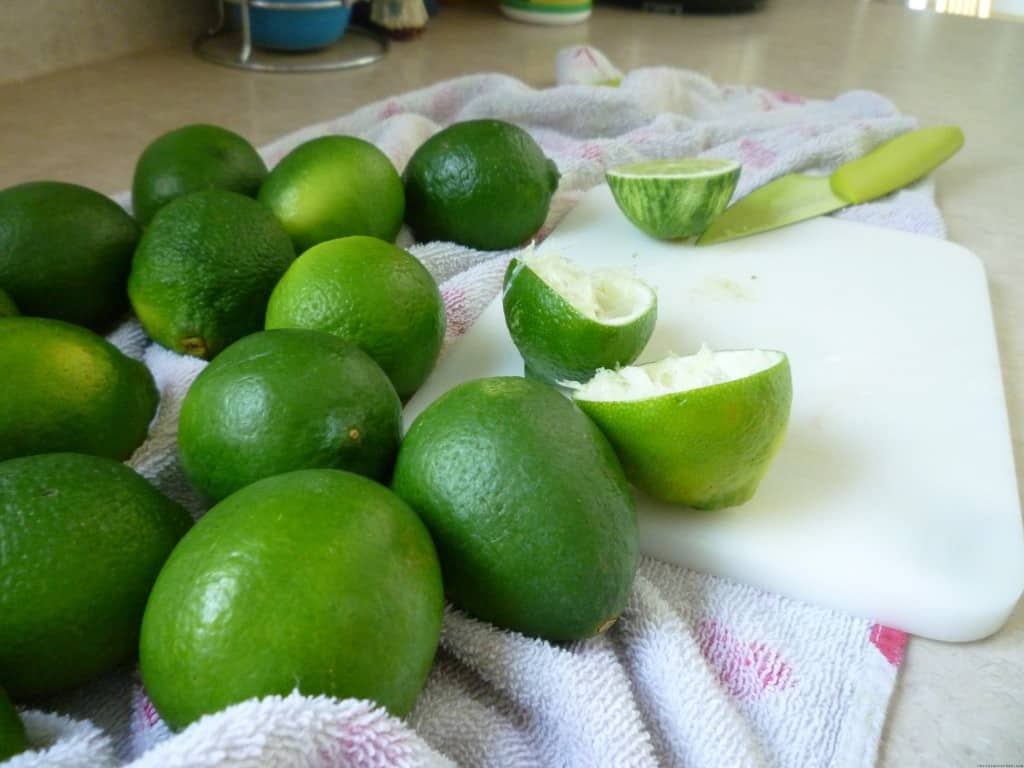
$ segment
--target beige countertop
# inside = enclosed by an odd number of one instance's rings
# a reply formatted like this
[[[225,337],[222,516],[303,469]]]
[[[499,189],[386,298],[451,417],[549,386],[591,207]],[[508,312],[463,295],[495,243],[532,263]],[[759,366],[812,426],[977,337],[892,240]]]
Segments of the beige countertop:
[[[765,85],[812,97],[831,97],[844,90],[861,88],[879,91],[924,124],[958,123],[968,139],[965,149],[936,173],[939,202],[952,240],[976,252],[987,268],[1013,435],[1018,481],[1024,476],[1024,224],[1021,172],[1024,154],[1024,24],[959,18],[910,11],[898,4],[860,0],[768,0],[760,13],[727,17],[659,17],[599,5],[589,23],[563,28],[532,27],[504,20],[491,8],[475,4],[446,7],[417,41],[395,44],[383,62],[364,69],[316,75],[254,74],[211,65],[196,58],[185,45],[105,61],[0,87],[0,188],[31,179],[61,179],[112,193],[127,189],[136,157],[152,137],[187,122],[213,122],[232,128],[259,145],[296,128],[345,113],[368,102],[457,75],[488,70],[508,73],[538,87],[552,84],[554,54],[564,46],[586,42],[600,48],[622,69],[663,64],[702,71],[719,82]],[[882,766],[1024,764],[1024,610],[1019,606],[1006,628],[984,641],[956,646],[912,638],[891,709],[880,761]]]

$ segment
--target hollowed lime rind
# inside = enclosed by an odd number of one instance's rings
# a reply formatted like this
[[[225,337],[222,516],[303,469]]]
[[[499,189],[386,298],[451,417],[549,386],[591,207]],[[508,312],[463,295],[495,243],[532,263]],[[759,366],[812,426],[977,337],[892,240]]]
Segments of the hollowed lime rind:
[[[631,363],[639,356],[653,332],[657,315],[656,298],[647,311],[626,323],[602,323],[584,315],[549,285],[525,263],[513,258],[505,274],[503,304],[505,321],[511,337],[534,378],[551,383],[588,380],[600,368],[617,368]]]
[[[728,205],[739,179],[741,168],[739,162],[707,159],[700,162],[714,164],[699,171],[682,173],[665,170],[684,161],[656,161],[609,169],[606,173],[606,179],[618,207],[635,226],[653,237],[664,240],[678,240],[700,235]]]
[[[679,178],[696,178],[717,176],[723,173],[740,170],[741,166],[737,160],[714,158],[683,158],[675,160],[663,160],[643,161],[614,167],[608,170],[608,175],[627,178],[645,178],[656,177]]]
[[[784,439],[791,409],[792,387],[789,360],[781,351],[778,363],[747,376],[714,385],[637,400],[602,401],[584,399],[575,394],[574,401],[596,422],[612,444],[632,484],[654,498],[669,503],[710,510],[739,505],[752,499]]]

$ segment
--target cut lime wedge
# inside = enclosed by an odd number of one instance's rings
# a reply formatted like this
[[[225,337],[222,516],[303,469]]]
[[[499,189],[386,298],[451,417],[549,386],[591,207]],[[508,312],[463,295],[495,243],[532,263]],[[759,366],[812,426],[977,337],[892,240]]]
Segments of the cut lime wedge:
[[[676,160],[647,161],[608,169],[606,178],[618,206],[632,223],[645,232],[659,239],[678,239],[699,235],[727,206],[739,179],[740,165],[738,161],[706,158],[689,158]]]
[[[535,253],[530,248],[510,263],[505,278],[503,305],[506,323],[513,341],[533,375],[550,383],[564,380],[585,381],[599,369],[627,365],[637,358],[653,332],[657,311],[656,295],[648,285],[624,268],[589,272],[556,253]]]
[[[714,509],[741,504],[752,497],[783,440],[790,412],[792,390],[789,360],[783,352],[763,350],[713,351],[703,347],[695,356],[671,357],[645,365],[599,371],[592,379],[574,388],[573,399],[600,427],[614,447],[631,482],[656,499],[703,509]]]

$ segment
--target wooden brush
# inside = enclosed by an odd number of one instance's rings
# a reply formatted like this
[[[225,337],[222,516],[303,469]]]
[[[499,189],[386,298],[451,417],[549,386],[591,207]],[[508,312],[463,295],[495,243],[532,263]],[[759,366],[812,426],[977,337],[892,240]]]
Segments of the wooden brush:
[[[372,0],[371,11],[371,22],[385,30],[388,35],[395,39],[409,39],[418,35],[426,25],[428,18],[428,14],[423,0]]]

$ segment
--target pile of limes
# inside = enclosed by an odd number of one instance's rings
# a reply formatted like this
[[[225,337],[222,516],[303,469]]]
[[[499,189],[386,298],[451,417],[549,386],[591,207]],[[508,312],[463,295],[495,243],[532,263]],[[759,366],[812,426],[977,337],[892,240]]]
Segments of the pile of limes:
[[[399,716],[409,711],[428,674],[439,641],[444,595],[479,616],[551,639],[579,639],[605,629],[624,609],[637,559],[635,513],[622,470],[604,437],[577,408],[544,385],[512,380],[469,385],[401,443],[401,408],[433,370],[446,332],[445,310],[436,282],[420,261],[393,243],[404,221],[421,238],[442,238],[484,249],[513,248],[531,237],[544,222],[559,174],[526,132],[508,123],[481,119],[442,130],[413,156],[403,178],[380,149],[353,136],[326,136],[299,145],[270,171],[246,139],[217,126],[189,125],[153,140],[138,160],[132,187],[133,217],[98,192],[62,182],[32,182],[0,191],[0,358],[5,388],[0,408],[0,687],[0,756],[24,749],[24,733],[6,697],[24,703],[90,680],[138,653],[147,693],[173,729],[246,698],[290,691],[374,699]],[[153,374],[102,336],[133,314],[158,345],[208,361],[180,404],[176,450],[185,479],[213,505],[199,521],[123,463],[141,448],[161,402]],[[436,501],[448,492],[469,518]],[[545,511],[558,497],[566,506],[555,521]],[[495,539],[486,551],[469,552],[484,534]]]
[[[32,182],[0,191],[0,554],[0,758],[25,748],[24,733],[8,699],[24,703],[85,682],[138,654],[146,691],[172,729],[250,697],[291,692],[373,699],[400,716],[410,711],[428,675],[439,642],[444,600],[501,627],[560,642],[583,639],[608,629],[625,608],[638,562],[637,520],[628,480],[656,495],[694,505],[719,506],[749,497],[780,439],[788,409],[788,365],[778,353],[736,353],[631,367],[655,329],[657,297],[641,280],[619,272],[589,274],[562,257],[527,250],[510,264],[503,303],[509,330],[525,359],[528,378],[479,379],[462,384],[432,403],[401,437],[401,406],[422,386],[438,360],[446,329],[445,308],[435,279],[413,255],[393,244],[404,221],[419,239],[447,240],[484,250],[515,249],[542,227],[560,176],[525,130],[497,120],[476,120],[443,129],[417,149],[402,175],[377,147],[353,136],[324,136],[299,145],[270,170],[245,138],[216,126],[188,125],[153,140],[138,160],[132,186],[133,217],[98,192],[62,182]],[[185,478],[212,506],[199,521],[124,464],[143,445],[158,408],[179,408],[176,454]],[[159,400],[164,383],[101,336],[133,313],[151,340],[175,352],[208,360],[180,403]],[[681,455],[670,437],[646,437],[669,426],[699,439]],[[572,381],[577,390],[571,400],[550,385]],[[716,451],[724,435],[739,447]]]

